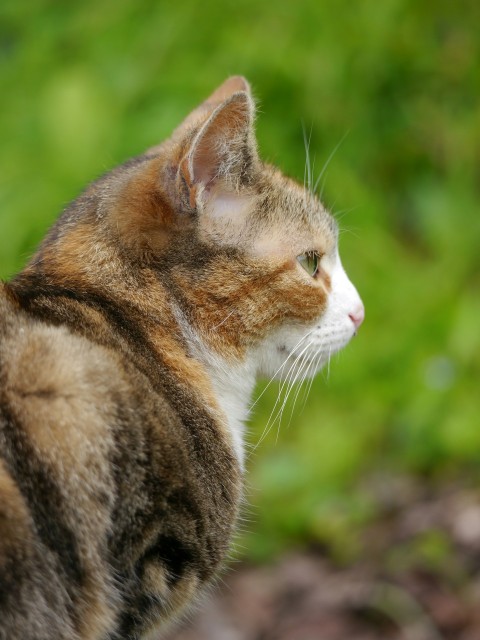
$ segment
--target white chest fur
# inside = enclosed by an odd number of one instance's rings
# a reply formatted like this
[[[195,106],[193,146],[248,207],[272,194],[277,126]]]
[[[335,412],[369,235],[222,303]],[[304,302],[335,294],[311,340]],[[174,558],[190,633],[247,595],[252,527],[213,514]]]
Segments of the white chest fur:
[[[251,398],[255,382],[256,369],[253,362],[247,360],[241,363],[230,363],[217,354],[208,349],[196,332],[185,319],[180,309],[174,307],[173,311],[185,338],[188,342],[191,354],[205,366],[211,382],[216,401],[221,413],[220,417],[231,435],[233,448],[240,465],[243,471],[245,454],[244,447],[244,437],[245,423],[248,417]]]

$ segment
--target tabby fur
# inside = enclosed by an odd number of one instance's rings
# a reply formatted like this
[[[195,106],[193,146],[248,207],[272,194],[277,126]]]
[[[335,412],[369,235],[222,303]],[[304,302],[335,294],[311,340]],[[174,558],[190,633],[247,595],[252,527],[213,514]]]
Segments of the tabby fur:
[[[186,119],[168,140],[95,181],[65,210],[25,269],[0,289],[0,640],[106,640],[156,637],[214,577],[229,547],[242,496],[243,426],[257,375],[273,375],[295,352],[295,342],[342,305],[346,323],[331,351],[344,346],[358,326],[362,308],[357,293],[339,271],[336,224],[314,196],[258,159],[253,128],[254,105],[246,80],[233,76]],[[315,247],[325,264],[314,279],[302,270],[295,257]],[[343,297],[335,291],[335,281],[343,282]],[[324,363],[319,357],[310,375]]]

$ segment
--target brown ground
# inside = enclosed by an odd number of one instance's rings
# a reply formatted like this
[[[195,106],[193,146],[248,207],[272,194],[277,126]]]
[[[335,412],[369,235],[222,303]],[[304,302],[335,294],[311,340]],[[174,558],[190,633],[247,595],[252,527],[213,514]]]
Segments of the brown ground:
[[[170,636],[168,640],[480,640],[480,490],[458,486],[426,491],[406,481],[382,482],[377,487],[381,514],[362,536],[362,559],[349,567],[337,567],[323,554],[314,550],[298,552],[282,558],[274,566],[258,567],[238,565],[224,577],[224,585],[217,589],[183,628]]]

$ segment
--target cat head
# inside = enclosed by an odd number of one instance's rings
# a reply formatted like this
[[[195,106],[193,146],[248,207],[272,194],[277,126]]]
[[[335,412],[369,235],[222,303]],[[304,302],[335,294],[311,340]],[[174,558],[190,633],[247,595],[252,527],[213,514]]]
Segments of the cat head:
[[[62,225],[54,231],[47,246],[58,245],[58,238],[65,239],[54,255],[64,255],[64,269],[80,262],[83,266],[82,278],[92,279],[91,274],[110,269],[111,296],[115,290],[115,273],[128,267],[130,288],[127,294],[144,287],[146,272],[167,287],[177,319],[186,326],[199,353],[233,363],[249,360],[257,373],[270,376],[286,374],[291,363],[313,375],[333,353],[345,345],[356,332],[365,315],[360,297],[343,270],[338,251],[338,231],[336,222],[313,194],[259,159],[254,134],[254,104],[248,83],[241,77],[231,77],[185,119],[168,140],[97,181],[65,216]],[[81,258],[64,254],[67,246],[76,247],[83,243]],[[95,241],[87,238],[94,227]]]

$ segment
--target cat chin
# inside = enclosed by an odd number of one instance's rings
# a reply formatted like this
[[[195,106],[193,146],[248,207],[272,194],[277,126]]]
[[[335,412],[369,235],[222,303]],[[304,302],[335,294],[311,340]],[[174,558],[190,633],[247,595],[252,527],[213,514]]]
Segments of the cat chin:
[[[327,364],[332,356],[344,348],[356,334],[356,330],[349,319],[348,321],[316,325],[299,331],[297,326],[294,330],[290,327],[280,330],[264,344],[257,355],[257,377],[280,380],[288,379],[292,381],[312,378]]]

